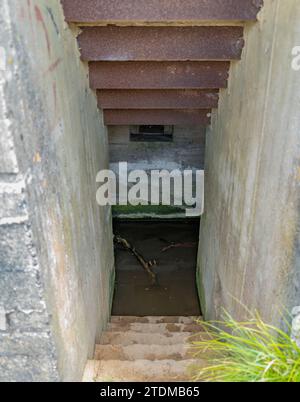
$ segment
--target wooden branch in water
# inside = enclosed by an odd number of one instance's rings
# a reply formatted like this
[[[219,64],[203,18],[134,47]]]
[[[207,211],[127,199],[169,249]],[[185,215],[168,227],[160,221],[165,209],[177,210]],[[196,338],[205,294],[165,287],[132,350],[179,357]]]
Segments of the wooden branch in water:
[[[146,261],[142,255],[124,238],[118,235],[115,235],[114,238],[115,243],[118,244],[122,245],[125,249],[132,253],[143,267],[144,269],[150,277],[151,279],[152,285],[154,285],[157,283],[157,279],[156,274],[152,271],[152,267],[157,265],[157,262],[154,260]]]
[[[190,243],[173,243],[168,246],[163,248],[163,249],[160,251],[165,252],[171,249],[176,248],[193,248],[197,247],[197,243],[192,242]]]

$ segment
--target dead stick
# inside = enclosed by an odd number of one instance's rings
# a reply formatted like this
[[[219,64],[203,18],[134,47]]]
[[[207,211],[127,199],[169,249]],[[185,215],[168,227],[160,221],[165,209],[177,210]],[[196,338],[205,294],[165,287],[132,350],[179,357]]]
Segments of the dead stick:
[[[158,265],[157,264],[155,260],[147,262],[139,252],[125,239],[120,236],[115,236],[114,239],[117,244],[121,244],[124,248],[131,252],[137,259],[143,267],[150,277],[153,285],[157,284],[157,279],[156,275],[151,269],[151,267]]]
[[[195,248],[197,245],[197,243],[179,243],[175,244],[172,244],[162,249],[162,252],[165,252],[171,249],[176,248]]]

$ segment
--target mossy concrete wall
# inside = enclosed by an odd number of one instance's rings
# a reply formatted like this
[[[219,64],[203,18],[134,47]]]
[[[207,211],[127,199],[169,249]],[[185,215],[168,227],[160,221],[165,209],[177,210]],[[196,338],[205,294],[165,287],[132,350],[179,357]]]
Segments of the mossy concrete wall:
[[[111,291],[113,287],[114,267],[111,216],[111,208],[99,208],[96,203],[96,175],[99,170],[109,166],[107,133],[98,110],[95,95],[90,91],[86,66],[81,62],[75,35],[65,23],[60,2],[56,0],[3,0],[0,4],[0,44],[6,51],[6,69],[1,73],[0,193],[0,381],[77,381],[81,379],[86,360],[93,356],[94,346],[107,322],[110,313]]]
[[[194,171],[204,169],[205,137],[205,127],[197,126],[174,126],[174,129],[172,141],[168,142],[130,141],[130,131],[132,127],[123,125],[125,126],[109,126],[108,130],[109,136],[110,166],[117,176],[119,175],[119,163],[124,161],[128,163],[128,173],[134,170],[142,170],[146,171],[150,184],[151,170],[166,170],[169,172],[176,170],[183,173],[184,169]],[[186,206],[183,201],[181,206],[176,206],[174,202],[174,187],[172,181],[171,186],[171,205],[159,205],[117,206],[113,208],[113,216],[120,219],[186,219]],[[162,200],[162,188],[159,184],[157,190]],[[133,184],[129,184],[128,189],[132,188]]]
[[[245,316],[245,310],[240,303],[251,309],[258,309],[267,321],[278,323],[281,309],[299,305],[300,291],[299,229],[300,155],[300,72],[292,69],[292,49],[300,44],[300,4],[298,0],[265,0],[264,8],[260,14],[258,23],[247,27],[245,33],[246,44],[241,62],[233,63],[230,74],[229,88],[221,92],[219,109],[214,115],[212,125],[207,134],[206,161],[206,184],[205,213],[202,218],[198,267],[198,285],[206,318],[219,318],[223,307],[239,319]]]

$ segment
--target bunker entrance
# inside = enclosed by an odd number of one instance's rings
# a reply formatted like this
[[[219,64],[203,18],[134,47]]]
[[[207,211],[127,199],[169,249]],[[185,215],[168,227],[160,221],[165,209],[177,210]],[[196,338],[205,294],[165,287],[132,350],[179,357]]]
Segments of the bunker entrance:
[[[196,285],[196,264],[199,236],[199,219],[187,220],[125,220],[114,219],[114,235],[118,240],[115,244],[116,279],[112,315],[154,316],[197,316],[201,314]],[[149,268],[155,275],[155,280],[143,265],[143,261],[148,264]],[[132,248],[128,250],[128,245]]]

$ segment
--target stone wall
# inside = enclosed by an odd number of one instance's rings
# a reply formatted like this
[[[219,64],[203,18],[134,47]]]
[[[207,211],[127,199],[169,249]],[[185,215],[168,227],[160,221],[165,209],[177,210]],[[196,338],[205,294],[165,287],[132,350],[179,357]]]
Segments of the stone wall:
[[[6,70],[0,72],[0,302],[0,381],[76,381],[81,379],[86,360],[93,356],[94,346],[109,318],[114,276],[114,262],[112,241],[111,209],[99,208],[96,203],[96,174],[99,169],[108,167],[108,148],[107,133],[98,110],[95,96],[89,89],[87,66],[81,63],[75,35],[65,23],[60,3],[55,0],[33,0],[29,1],[3,0],[0,4],[0,45],[6,49]]]
[[[239,319],[246,315],[243,304],[252,309],[258,309],[266,320],[278,324],[282,310],[299,305],[300,287],[299,231],[300,157],[300,72],[292,69],[292,49],[300,44],[300,5],[298,0],[265,0],[263,9],[259,16],[259,22],[246,28],[245,37],[246,45],[241,62],[233,63],[230,74],[229,89],[221,91],[219,111],[215,113],[211,128],[207,134],[206,163],[206,188],[205,213],[202,218],[199,255],[198,282],[205,318],[219,318],[223,307]]]

